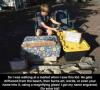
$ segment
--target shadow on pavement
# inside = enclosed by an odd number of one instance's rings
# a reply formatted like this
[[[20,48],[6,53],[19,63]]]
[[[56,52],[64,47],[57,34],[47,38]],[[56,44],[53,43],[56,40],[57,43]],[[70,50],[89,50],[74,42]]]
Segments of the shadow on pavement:
[[[83,36],[83,38],[87,41],[91,48],[89,52],[87,53],[89,54],[98,47],[100,46],[98,42],[97,43],[96,39],[98,36],[97,35],[93,35],[88,33],[84,33]]]

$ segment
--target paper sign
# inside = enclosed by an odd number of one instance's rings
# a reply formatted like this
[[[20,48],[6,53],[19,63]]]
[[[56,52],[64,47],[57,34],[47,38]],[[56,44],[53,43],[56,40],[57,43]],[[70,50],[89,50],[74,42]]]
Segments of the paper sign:
[[[67,31],[65,35],[65,40],[67,41],[79,43],[81,39],[81,33],[75,32]]]

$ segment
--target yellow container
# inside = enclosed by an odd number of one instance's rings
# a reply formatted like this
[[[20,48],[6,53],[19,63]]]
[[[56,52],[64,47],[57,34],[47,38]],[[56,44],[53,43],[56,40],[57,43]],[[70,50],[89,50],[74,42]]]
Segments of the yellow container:
[[[57,34],[59,38],[63,48],[64,53],[65,51],[64,56],[65,60],[79,60],[84,56],[85,56],[90,49],[90,47],[88,43],[83,39],[82,39],[80,43],[76,43],[67,41],[65,40],[65,36],[63,32],[58,32]],[[78,32],[74,30],[73,30],[69,30],[71,31]]]
[[[65,36],[63,32],[58,32],[57,34],[60,39],[61,43],[63,47],[63,50],[66,52],[75,52],[82,51],[86,51],[90,50],[90,46],[89,45],[85,40],[81,40],[81,42],[80,43],[76,43],[67,41],[65,41]],[[75,32],[77,31],[73,30],[71,30]]]
[[[74,43],[68,42],[64,43],[63,48],[64,51],[67,52],[73,52],[82,51],[86,51],[90,50],[90,46],[88,44],[85,40],[81,40],[83,41],[79,44],[78,43]]]

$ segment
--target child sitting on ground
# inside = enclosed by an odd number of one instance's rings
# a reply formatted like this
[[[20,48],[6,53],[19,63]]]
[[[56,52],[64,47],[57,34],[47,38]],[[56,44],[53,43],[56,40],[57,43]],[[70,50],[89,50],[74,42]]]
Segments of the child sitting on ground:
[[[38,13],[37,18],[38,25],[37,28],[38,26],[36,33],[37,36],[39,36],[45,33],[47,33],[47,35],[52,35],[52,31],[53,31],[57,32],[56,28],[52,28],[51,26],[51,22],[55,24],[60,25],[60,23],[53,19],[50,14],[49,7],[47,4],[43,4],[40,6],[40,10],[42,10]]]

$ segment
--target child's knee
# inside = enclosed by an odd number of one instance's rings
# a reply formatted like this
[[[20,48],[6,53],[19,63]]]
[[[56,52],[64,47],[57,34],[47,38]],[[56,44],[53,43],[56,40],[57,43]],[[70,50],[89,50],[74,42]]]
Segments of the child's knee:
[[[36,34],[36,36],[40,36],[42,34],[42,30],[41,29],[37,29]]]

